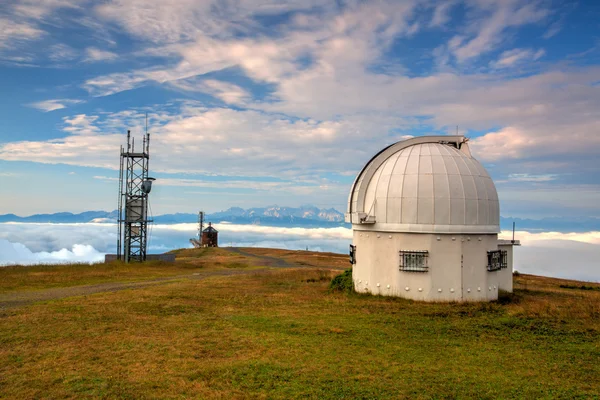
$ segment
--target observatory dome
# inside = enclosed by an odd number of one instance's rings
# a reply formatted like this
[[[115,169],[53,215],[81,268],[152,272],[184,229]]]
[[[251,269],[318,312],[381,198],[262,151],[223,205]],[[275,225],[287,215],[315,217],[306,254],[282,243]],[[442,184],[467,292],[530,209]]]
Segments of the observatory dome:
[[[410,139],[396,143],[384,149],[368,163],[357,177],[350,192],[346,221],[352,223],[354,229],[376,231],[432,233],[455,233],[494,234],[499,232],[499,202],[495,185],[483,166],[471,156],[466,139],[461,136],[430,136]]]

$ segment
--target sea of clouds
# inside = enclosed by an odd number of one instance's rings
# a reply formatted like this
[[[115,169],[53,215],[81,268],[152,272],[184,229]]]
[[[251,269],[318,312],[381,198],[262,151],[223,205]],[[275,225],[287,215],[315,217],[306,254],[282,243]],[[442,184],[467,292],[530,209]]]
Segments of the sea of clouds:
[[[104,254],[116,252],[117,228],[115,224],[97,223],[69,224],[3,223],[0,227],[0,265],[84,262],[98,262],[103,260]],[[514,261],[515,269],[523,273],[600,282],[600,232],[574,233],[516,231],[516,237],[523,245],[515,249]],[[219,230],[220,246],[267,247],[301,250],[307,248],[312,251],[346,253],[352,238],[352,230],[344,227],[327,228],[273,227],[268,226],[221,223],[214,226]],[[191,247],[189,239],[197,234],[197,224],[176,224],[172,225],[153,225],[149,232],[149,253],[158,253],[184,247]],[[510,239],[511,232],[502,232],[500,238]]]

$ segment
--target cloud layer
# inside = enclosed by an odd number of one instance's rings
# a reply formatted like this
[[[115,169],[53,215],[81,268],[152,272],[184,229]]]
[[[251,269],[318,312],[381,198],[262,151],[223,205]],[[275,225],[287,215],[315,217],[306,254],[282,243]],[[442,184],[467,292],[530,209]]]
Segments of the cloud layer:
[[[116,226],[112,224],[32,224],[10,223],[0,225],[0,264],[52,262],[71,262],[75,261],[90,262],[100,261],[105,253],[114,253],[116,249]],[[515,248],[514,269],[524,273],[591,281],[600,281],[600,269],[597,261],[600,257],[600,232],[574,233],[542,232],[536,233],[517,231],[515,237],[521,241],[522,246]],[[219,230],[220,246],[253,247],[267,247],[289,249],[346,253],[349,245],[352,241],[352,230],[347,228],[317,228],[275,227],[221,223],[214,226]],[[188,240],[197,234],[197,224],[178,224],[174,225],[153,225],[149,233],[149,253],[158,253],[179,248],[191,247]],[[511,238],[512,232],[502,232],[500,238]]]
[[[21,243],[12,243],[0,238],[0,266],[5,265],[24,265],[47,264],[76,263],[89,263],[100,262],[104,260],[104,254],[99,252],[89,245],[74,244],[71,250],[65,249],[49,252],[33,252]]]

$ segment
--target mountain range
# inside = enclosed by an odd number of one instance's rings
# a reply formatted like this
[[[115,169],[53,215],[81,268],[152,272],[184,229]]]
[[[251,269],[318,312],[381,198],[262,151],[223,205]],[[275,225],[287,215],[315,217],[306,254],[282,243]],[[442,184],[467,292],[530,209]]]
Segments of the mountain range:
[[[233,207],[228,210],[205,214],[205,222],[229,222],[241,224],[288,225],[313,225],[338,226],[344,223],[344,215],[333,208],[323,209],[310,205],[298,207],[282,207],[274,205],[269,207],[244,209],[239,207]],[[0,215],[0,222],[57,223],[88,223],[92,222],[103,223],[116,223],[119,213],[115,210],[110,212],[104,211],[89,211],[76,214],[65,212],[50,214],[39,214],[23,217],[12,214]],[[190,213],[177,213],[153,216],[154,223],[168,224],[181,223],[194,223],[198,221],[198,215]]]
[[[340,226],[351,227],[345,223],[343,213],[333,208],[323,209],[310,205],[295,207],[275,206],[243,209],[239,207],[232,207],[227,210],[206,214],[205,221],[217,223],[222,222],[229,222],[239,224],[258,224],[272,226],[332,227]],[[530,219],[501,217],[501,229],[506,230],[512,229],[512,223],[515,222],[517,230],[540,231],[576,232],[600,231],[600,218],[595,217],[579,218],[571,218],[557,217],[538,219]],[[115,223],[119,214],[115,210],[110,212],[104,211],[89,211],[77,214],[65,212],[50,214],[39,214],[23,217],[12,214],[0,215],[0,222],[57,223]],[[154,223],[162,224],[193,223],[198,222],[198,215],[194,213],[176,213],[153,216]]]

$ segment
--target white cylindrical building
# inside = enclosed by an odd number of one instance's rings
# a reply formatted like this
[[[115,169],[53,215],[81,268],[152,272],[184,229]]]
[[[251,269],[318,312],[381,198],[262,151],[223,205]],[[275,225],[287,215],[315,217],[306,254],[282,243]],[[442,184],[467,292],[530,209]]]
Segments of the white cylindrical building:
[[[354,287],[359,292],[395,296],[427,301],[485,301],[497,299],[500,283],[512,278],[512,272],[507,267],[507,251],[498,250],[499,214],[499,200],[494,183],[482,165],[471,156],[466,139],[462,136],[427,136],[405,140],[387,147],[370,160],[357,177],[350,192],[346,221],[352,223],[353,232],[352,258]]]

